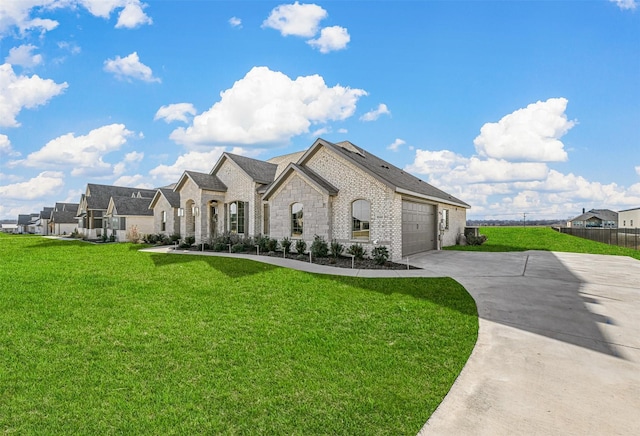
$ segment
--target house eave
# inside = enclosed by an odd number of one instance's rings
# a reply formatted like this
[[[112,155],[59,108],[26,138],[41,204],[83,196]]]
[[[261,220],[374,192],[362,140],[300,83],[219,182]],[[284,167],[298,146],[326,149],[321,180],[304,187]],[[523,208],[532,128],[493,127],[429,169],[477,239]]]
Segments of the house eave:
[[[450,205],[467,209],[471,209],[471,206],[465,203],[458,202],[445,199],[438,197],[434,197],[401,188],[396,187],[395,192],[396,192],[402,195],[406,195],[427,200],[438,203],[442,203]]]

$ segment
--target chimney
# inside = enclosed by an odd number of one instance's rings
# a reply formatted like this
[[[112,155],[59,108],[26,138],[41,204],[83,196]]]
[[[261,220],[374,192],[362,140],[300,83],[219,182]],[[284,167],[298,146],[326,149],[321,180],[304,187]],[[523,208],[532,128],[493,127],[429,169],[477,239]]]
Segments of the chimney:
[[[582,214],[585,214],[585,208],[582,209]]]

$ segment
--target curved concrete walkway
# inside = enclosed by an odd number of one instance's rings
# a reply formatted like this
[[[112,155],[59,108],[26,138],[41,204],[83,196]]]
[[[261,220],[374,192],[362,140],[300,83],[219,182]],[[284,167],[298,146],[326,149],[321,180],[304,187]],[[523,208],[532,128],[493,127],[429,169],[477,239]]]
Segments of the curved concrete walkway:
[[[482,253],[447,251],[432,251],[413,257],[409,261],[423,270],[391,271],[349,270],[263,256],[224,255],[258,260],[277,265],[318,273],[373,277],[422,276],[426,277],[449,276],[460,282],[476,300],[479,316],[478,341],[466,365],[443,402],[421,430],[419,435],[587,435],[591,434],[624,435],[640,435],[640,275],[640,261],[622,257],[532,251],[511,253]],[[164,248],[147,251],[168,251]],[[221,255],[210,253],[197,253],[204,255]]]

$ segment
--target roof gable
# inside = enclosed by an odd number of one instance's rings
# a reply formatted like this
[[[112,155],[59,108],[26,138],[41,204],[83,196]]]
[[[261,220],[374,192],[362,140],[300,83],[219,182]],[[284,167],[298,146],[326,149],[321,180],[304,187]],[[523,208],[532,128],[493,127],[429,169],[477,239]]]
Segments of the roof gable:
[[[227,191],[227,187],[217,176],[209,174],[192,171],[185,171],[173,189],[173,191],[178,192],[180,191],[188,179],[192,180],[199,189],[212,191],[225,192]]]
[[[466,208],[471,208],[467,203],[425,182],[359,147],[347,141],[334,144],[319,137],[298,162],[302,167],[316,152],[323,147],[350,162],[399,193],[421,197],[458,206]]]
[[[152,198],[142,198],[122,196],[111,197],[106,214],[121,216],[149,216],[153,215],[153,211],[149,208]]]
[[[223,154],[210,172],[211,175],[215,175],[218,172],[225,160],[229,160],[235,164],[240,169],[248,175],[254,182],[262,184],[270,184],[274,179],[278,165],[268,162],[229,153],[223,153]]]
[[[300,166],[294,163],[290,163],[286,168],[273,183],[269,185],[264,193],[263,199],[267,200],[272,194],[276,192],[278,188],[284,184],[288,178],[294,174],[296,174],[303,178],[307,183],[313,185],[319,190],[327,195],[335,195],[338,193],[338,189],[309,168]]]
[[[172,189],[166,188],[159,188],[153,198],[149,206],[150,209],[153,209],[158,202],[162,196],[169,203],[170,207],[175,208],[180,208],[180,194]]]
[[[92,184],[88,184],[85,195],[87,209],[91,209],[106,210],[109,204],[110,198],[114,196],[125,196],[151,199],[154,195],[156,190],[106,185]]]

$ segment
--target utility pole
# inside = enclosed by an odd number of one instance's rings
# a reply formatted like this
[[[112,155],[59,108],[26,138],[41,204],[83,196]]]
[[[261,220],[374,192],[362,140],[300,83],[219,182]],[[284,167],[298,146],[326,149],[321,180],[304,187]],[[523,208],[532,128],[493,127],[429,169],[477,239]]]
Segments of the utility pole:
[[[526,213],[523,213],[523,227],[526,227]]]

